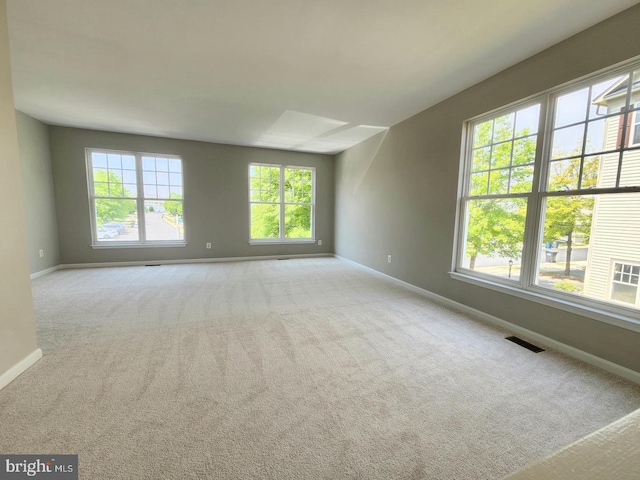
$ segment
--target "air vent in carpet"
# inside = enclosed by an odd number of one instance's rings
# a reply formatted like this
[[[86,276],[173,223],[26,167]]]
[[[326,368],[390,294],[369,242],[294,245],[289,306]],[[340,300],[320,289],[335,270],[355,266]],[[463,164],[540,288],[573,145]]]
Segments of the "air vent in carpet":
[[[289,258],[280,258],[276,259],[281,261],[284,260],[289,260]]]
[[[506,337],[506,339],[523,347],[535,353],[539,353],[545,351],[545,350],[524,340],[519,338],[515,336],[509,336],[511,337]]]
[[[149,264],[145,265],[145,267],[154,267],[161,266],[161,264]]]

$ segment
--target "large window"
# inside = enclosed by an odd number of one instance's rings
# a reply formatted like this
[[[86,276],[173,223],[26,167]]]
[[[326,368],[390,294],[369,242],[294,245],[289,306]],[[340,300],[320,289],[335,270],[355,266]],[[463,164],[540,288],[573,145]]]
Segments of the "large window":
[[[249,168],[250,226],[250,237],[252,242],[295,242],[314,241],[314,201],[315,169],[307,167],[298,167],[261,164],[251,164]]]
[[[555,299],[636,322],[640,320],[636,298],[640,252],[640,144],[638,119],[640,115],[640,71],[637,65],[611,71],[546,93],[526,102],[467,122],[456,256],[454,277],[513,292],[531,292],[538,298]]]
[[[155,245],[167,245],[184,244],[183,199],[182,164],[181,159],[173,156],[96,150],[87,149],[87,167],[91,212],[91,220],[94,246],[122,246],[134,244]]]

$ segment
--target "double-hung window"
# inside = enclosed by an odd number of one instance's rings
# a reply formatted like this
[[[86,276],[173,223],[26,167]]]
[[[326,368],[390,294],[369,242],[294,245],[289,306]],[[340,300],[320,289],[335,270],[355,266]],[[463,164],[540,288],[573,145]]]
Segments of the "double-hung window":
[[[315,169],[311,167],[301,167],[264,164],[250,164],[249,169],[250,231],[250,239],[252,243],[314,242]]]
[[[624,326],[640,327],[640,305],[637,299],[638,271],[640,263],[640,113],[640,63],[609,71],[551,91],[516,105],[474,119],[466,123],[462,182],[460,186],[459,219],[453,277],[542,301],[571,306],[606,321],[614,317]]]
[[[182,160],[176,156],[87,149],[87,172],[90,201],[93,247],[110,247],[140,245],[150,246],[173,245],[184,245]]]

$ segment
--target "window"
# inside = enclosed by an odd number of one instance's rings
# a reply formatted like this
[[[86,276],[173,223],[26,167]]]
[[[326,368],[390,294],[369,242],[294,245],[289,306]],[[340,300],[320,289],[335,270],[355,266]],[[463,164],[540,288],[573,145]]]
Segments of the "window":
[[[634,117],[633,126],[631,137],[631,143],[635,145],[640,145],[640,116],[637,109],[640,109],[640,102],[635,104],[636,110],[633,116]]]
[[[295,242],[314,241],[315,168],[257,164],[250,164],[249,173],[250,219],[250,235],[251,241],[256,243],[273,242]]]
[[[538,299],[554,299],[608,315],[614,314],[640,326],[637,296],[640,258],[640,72],[637,65],[614,70],[546,93],[525,102],[467,122],[462,182],[460,188],[459,219],[454,277],[516,294],[520,291]],[[613,262],[617,258],[625,258],[631,262]]]
[[[521,272],[517,264],[514,269],[508,262],[521,257],[524,238],[525,222],[528,203],[528,195],[531,191],[534,167],[540,104],[534,104],[474,125],[470,169],[470,189],[465,209],[468,216],[464,267],[475,270],[476,266],[483,271],[518,280]],[[508,269],[498,267],[508,265]]]
[[[611,287],[611,299],[631,304],[638,304],[638,295],[640,272],[640,265],[628,264],[618,262],[614,262],[613,267],[613,275]]]
[[[90,199],[93,245],[113,247],[135,244],[144,245],[167,245],[184,244],[183,201],[182,162],[180,158],[174,156],[119,152],[87,149],[87,167]]]

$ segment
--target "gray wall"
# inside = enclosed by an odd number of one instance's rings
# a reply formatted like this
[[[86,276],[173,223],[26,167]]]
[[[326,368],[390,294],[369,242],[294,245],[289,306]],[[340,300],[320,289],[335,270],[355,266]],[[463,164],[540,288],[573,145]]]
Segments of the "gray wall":
[[[17,110],[16,115],[21,166],[25,199],[25,215],[27,234],[28,255],[30,272],[35,273],[57,266],[60,262],[58,236],[49,141],[48,126],[41,122]],[[42,248],[45,257],[40,257],[39,252]]]
[[[271,255],[333,253],[333,223],[334,181],[332,156],[243,147],[52,126],[49,131],[50,137],[57,213],[61,264],[68,264],[141,260],[198,259],[212,257],[237,257]],[[158,248],[92,249],[85,160],[85,147],[180,155],[183,161],[185,229],[187,247]],[[316,239],[324,240],[322,244],[249,245],[248,166],[250,162],[257,162],[316,167]],[[213,247],[210,251],[204,247],[210,241]]]
[[[4,228],[0,240],[0,263],[1,267],[0,282],[0,376],[37,349],[30,280],[28,272],[27,243],[24,215],[23,194],[21,172],[11,78],[6,10],[6,0],[0,0],[0,126],[0,173],[0,189],[4,196],[2,215]]]
[[[473,117],[640,54],[640,6],[636,6],[561,43],[395,126],[388,131],[339,155],[336,160],[336,253],[395,277],[634,370],[640,371],[640,334],[507,295],[451,279],[448,273],[451,268],[463,121]],[[387,263],[387,254],[392,254],[392,264]]]

